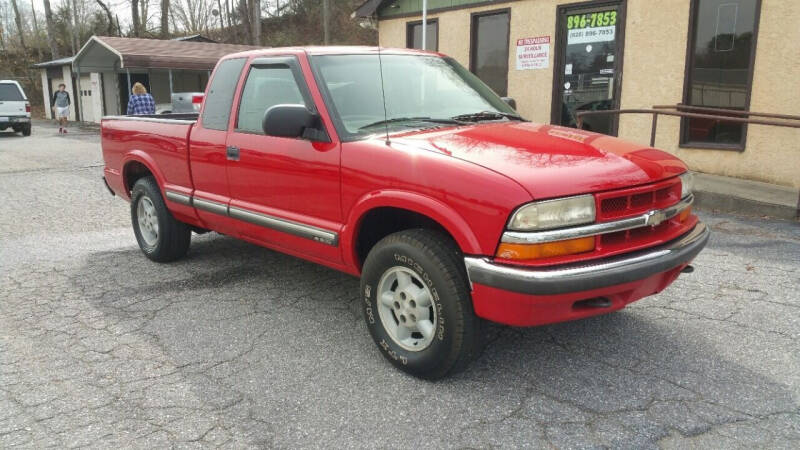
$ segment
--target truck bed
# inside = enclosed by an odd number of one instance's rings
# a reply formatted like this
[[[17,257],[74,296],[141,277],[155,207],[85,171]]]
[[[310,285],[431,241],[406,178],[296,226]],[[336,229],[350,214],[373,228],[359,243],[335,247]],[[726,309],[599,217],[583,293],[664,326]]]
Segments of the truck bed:
[[[102,146],[103,156],[106,162],[105,175],[107,182],[114,193],[124,198],[129,198],[131,174],[122,172],[127,160],[132,157],[137,157],[146,162],[161,186],[180,186],[184,188],[192,188],[189,160],[189,135],[198,117],[197,113],[124,116],[107,116],[102,119]],[[130,171],[135,169],[125,168]]]

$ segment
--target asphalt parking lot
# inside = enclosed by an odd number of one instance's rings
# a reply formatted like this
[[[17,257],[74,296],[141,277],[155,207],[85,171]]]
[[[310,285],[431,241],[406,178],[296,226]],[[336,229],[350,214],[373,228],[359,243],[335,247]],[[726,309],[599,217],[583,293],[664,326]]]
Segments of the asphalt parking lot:
[[[97,133],[75,129],[61,137],[52,126],[39,121],[29,138],[0,132],[0,443],[0,447],[90,446],[97,447],[393,447],[720,448],[743,447],[799,448],[800,432],[800,224],[702,213],[714,233],[709,247],[695,261],[696,270],[659,295],[641,301],[620,312],[583,321],[526,329],[491,327],[488,349],[466,372],[438,383],[424,382],[399,373],[384,360],[369,337],[357,306],[358,279],[214,233],[194,237],[188,258],[170,265],[153,264],[140,253],[132,233],[127,202],[111,197],[101,183],[102,161]]]

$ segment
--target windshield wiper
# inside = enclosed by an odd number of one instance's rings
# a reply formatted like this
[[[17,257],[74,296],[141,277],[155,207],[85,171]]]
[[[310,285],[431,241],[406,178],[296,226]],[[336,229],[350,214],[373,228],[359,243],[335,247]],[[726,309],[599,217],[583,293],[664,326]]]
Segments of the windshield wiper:
[[[521,116],[514,114],[497,111],[480,111],[480,112],[457,115],[452,117],[452,119],[460,121],[475,121],[475,122],[483,120],[496,120],[502,118],[506,118],[512,120],[525,121]]]
[[[375,126],[401,122],[425,122],[441,124],[447,124],[458,125],[464,123],[454,118],[442,118],[420,117],[397,117],[378,121],[365,125],[358,129],[361,130]]]

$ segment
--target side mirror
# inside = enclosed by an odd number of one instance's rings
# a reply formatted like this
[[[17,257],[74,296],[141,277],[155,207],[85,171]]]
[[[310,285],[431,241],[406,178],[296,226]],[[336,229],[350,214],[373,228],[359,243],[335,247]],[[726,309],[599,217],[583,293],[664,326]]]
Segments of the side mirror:
[[[272,136],[296,138],[303,136],[306,128],[314,127],[318,119],[306,106],[299,104],[281,104],[272,106],[265,111],[262,123],[262,127],[265,134]]]
[[[501,99],[513,109],[516,110],[516,102],[514,98],[510,97],[501,97]]]

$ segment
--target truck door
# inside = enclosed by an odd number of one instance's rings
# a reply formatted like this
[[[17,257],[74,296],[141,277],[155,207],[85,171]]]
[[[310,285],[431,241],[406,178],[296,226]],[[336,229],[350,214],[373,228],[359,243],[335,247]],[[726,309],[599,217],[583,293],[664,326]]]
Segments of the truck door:
[[[234,234],[236,221],[227,217],[227,209],[231,198],[226,177],[226,139],[230,123],[231,109],[236,90],[246,58],[236,58],[222,61],[215,70],[204,104],[202,114],[191,132],[190,153],[191,172],[195,190],[193,194],[193,205],[197,210],[199,217],[203,220],[214,224],[214,229],[227,234]]]
[[[238,226],[240,235],[295,253],[302,253],[316,259],[339,262],[342,256],[338,246],[338,238],[342,222],[340,200],[340,145],[327,136],[316,140],[267,136],[262,130],[262,120],[267,109],[278,104],[303,104],[313,112],[318,112],[299,61],[296,56],[278,56],[253,59],[240,92],[235,121],[227,142],[227,175],[231,197],[230,216],[239,220]]]

